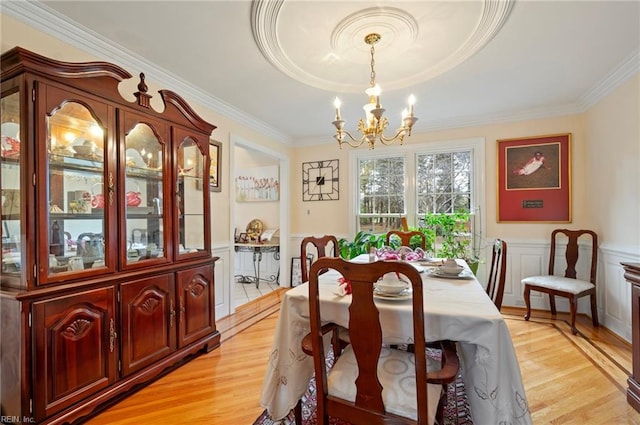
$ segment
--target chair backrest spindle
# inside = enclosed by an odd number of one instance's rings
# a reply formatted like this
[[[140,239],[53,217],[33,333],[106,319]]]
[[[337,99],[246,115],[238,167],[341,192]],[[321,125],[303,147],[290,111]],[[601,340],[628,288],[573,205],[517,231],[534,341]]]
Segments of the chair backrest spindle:
[[[502,240],[498,239],[493,243],[492,258],[486,291],[498,309],[500,311],[503,298],[506,276],[507,244]]]
[[[406,232],[395,230],[391,230],[386,235],[386,244],[390,245],[392,237],[396,237],[399,238],[401,242],[401,246],[410,246],[410,242],[413,237],[417,237],[420,239],[419,246],[424,250],[426,250],[426,238],[425,234],[419,231],[410,231]]]
[[[596,281],[598,251],[598,243],[597,234],[590,230],[581,230],[557,229],[551,233],[551,244],[549,266],[549,275],[553,275],[555,268],[556,247],[558,243],[558,235],[561,234],[567,237],[567,242],[565,255],[566,267],[564,277],[577,279],[577,270],[576,268],[579,257],[579,240],[583,235],[587,235],[591,237],[591,259],[589,281],[595,285]]]
[[[332,235],[325,235],[322,237],[318,237],[310,236],[303,239],[301,243],[301,275],[303,283],[308,281],[308,273],[309,273],[307,261],[308,253],[307,249],[310,244],[315,247],[318,259],[329,256],[337,257],[339,255],[338,248],[338,242],[336,237]]]

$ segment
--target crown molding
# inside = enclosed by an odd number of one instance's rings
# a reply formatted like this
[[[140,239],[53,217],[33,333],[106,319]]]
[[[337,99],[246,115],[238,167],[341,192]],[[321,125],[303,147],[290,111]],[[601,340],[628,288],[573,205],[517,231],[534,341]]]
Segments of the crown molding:
[[[626,58],[613,70],[599,82],[579,98],[578,103],[582,111],[585,111],[600,101],[632,76],[640,72],[640,51],[636,50]]]
[[[219,114],[286,145],[291,147],[291,140],[289,136],[248,114],[221,100],[153,63],[144,59],[125,48],[115,44],[111,41],[91,30],[82,26],[38,1],[4,1],[2,5],[2,12],[40,31],[63,41],[90,54],[116,64],[126,69],[135,70],[144,70],[148,80],[180,93],[184,97],[190,99]]]

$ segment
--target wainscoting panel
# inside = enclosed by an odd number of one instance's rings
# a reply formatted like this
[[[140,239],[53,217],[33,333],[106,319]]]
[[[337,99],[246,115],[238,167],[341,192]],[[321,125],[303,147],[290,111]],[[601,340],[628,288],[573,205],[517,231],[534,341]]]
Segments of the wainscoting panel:
[[[640,262],[640,253],[631,250],[607,245],[600,245],[600,271],[599,275],[598,290],[599,315],[602,312],[600,317],[605,326],[626,340],[631,342],[631,320],[631,286],[624,278],[624,271],[620,262]]]
[[[506,241],[508,245],[507,254],[507,274],[503,301],[503,305],[508,306],[516,306],[520,307],[524,306],[523,292],[523,288],[521,284],[521,279],[526,276],[546,274],[548,258],[548,244],[536,242],[527,243]],[[531,299],[533,308],[542,308],[544,301],[540,293],[532,293]]]
[[[215,312],[216,320],[229,315],[231,312],[230,302],[231,298],[231,283],[230,268],[230,248],[227,244],[226,246],[220,246],[212,248],[212,255],[220,257],[215,264]]]

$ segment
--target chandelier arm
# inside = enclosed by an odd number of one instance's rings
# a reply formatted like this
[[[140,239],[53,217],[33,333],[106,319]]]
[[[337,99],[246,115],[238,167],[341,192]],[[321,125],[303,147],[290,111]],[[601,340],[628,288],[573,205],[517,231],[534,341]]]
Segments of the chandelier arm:
[[[342,144],[346,144],[350,146],[355,148],[360,146],[367,140],[366,137],[359,139],[354,138],[349,132],[345,130],[341,130],[340,133],[336,133],[334,137],[338,142],[341,147]],[[345,140],[344,137],[340,138],[340,134],[345,135],[351,140]]]
[[[385,137],[384,134],[380,134],[379,137],[380,142],[384,144],[385,145],[389,145],[393,143],[397,140],[402,144],[405,137],[408,133],[409,129],[405,127],[400,127],[402,128],[397,129],[395,133],[392,137]]]

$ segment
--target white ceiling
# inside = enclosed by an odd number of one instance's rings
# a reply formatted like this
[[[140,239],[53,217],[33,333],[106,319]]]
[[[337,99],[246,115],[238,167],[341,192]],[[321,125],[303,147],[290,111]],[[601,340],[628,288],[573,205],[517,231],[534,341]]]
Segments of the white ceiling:
[[[143,70],[150,82],[154,77],[172,85],[185,85],[200,96],[199,101],[219,112],[294,145],[332,141],[333,99],[338,95],[343,102],[342,113],[347,129],[354,130],[367,98],[364,93],[370,78],[370,53],[362,38],[369,32],[379,32],[383,38],[376,46],[376,80],[383,90],[381,101],[394,129],[410,93],[415,94],[418,120],[413,133],[447,128],[501,122],[581,112],[640,69],[640,1],[520,1],[510,0],[442,1],[235,1],[77,1],[3,2],[3,12],[22,19],[122,66],[134,74]],[[183,89],[164,85],[188,98]]]

